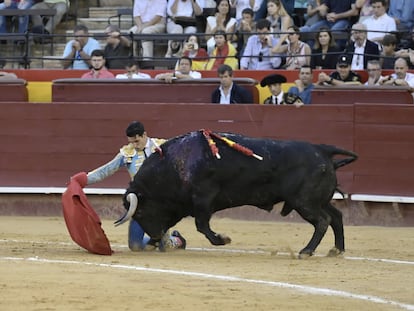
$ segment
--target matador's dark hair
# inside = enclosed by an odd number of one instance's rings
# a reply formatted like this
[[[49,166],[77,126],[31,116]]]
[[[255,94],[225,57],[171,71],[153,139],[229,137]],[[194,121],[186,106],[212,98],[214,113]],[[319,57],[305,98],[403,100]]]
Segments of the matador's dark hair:
[[[137,121],[132,121],[128,126],[126,130],[126,136],[129,137],[135,137],[136,135],[141,136],[144,134],[145,130],[144,126],[141,122]]]

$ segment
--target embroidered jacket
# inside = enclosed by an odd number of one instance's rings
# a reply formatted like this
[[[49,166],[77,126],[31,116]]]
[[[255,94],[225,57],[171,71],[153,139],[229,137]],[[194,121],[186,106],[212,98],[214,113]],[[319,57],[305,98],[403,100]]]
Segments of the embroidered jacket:
[[[112,175],[116,172],[122,167],[126,167],[130,176],[131,181],[135,175],[138,171],[145,159],[149,156],[155,151],[158,146],[166,141],[165,139],[160,139],[148,138],[146,146],[144,150],[140,151],[135,150],[132,144],[125,145],[121,148],[119,152],[112,160],[107,163],[88,173],[88,184],[93,184],[99,182]]]

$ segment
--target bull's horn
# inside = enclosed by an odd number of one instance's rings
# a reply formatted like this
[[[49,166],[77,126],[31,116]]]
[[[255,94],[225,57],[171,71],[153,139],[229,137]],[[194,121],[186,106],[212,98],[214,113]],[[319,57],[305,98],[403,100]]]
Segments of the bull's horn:
[[[127,212],[119,219],[116,221],[114,223],[115,226],[118,226],[124,223],[130,219],[135,212],[137,208],[138,203],[138,199],[135,193],[129,193],[126,198],[129,203],[130,201],[130,205]]]

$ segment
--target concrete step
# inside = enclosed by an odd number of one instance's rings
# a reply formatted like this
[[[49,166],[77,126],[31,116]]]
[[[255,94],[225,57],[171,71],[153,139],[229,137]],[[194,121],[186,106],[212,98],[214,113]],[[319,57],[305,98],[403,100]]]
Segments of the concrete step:
[[[100,0],[99,3],[101,7],[132,7],[133,5],[133,0]]]
[[[59,56],[63,55],[63,53],[66,43],[54,43],[53,46],[53,52],[50,44],[36,44],[32,45],[32,55],[36,57],[39,57],[47,55],[51,55],[51,51],[52,51],[54,56]]]
[[[129,9],[132,7],[92,7],[90,8],[89,9],[89,18],[107,18],[107,19],[112,16],[116,16],[117,14],[118,9]]]
[[[42,62],[42,68],[49,69],[63,69],[62,63],[61,62],[61,58],[59,57],[55,57],[57,58],[52,59],[54,58],[44,59]]]
[[[108,24],[108,18],[104,18],[100,17],[101,18],[79,18],[78,21],[79,24],[82,24],[88,27],[88,29],[99,29],[103,32],[106,27]],[[122,17],[120,21],[120,27],[122,31],[126,31],[132,27],[133,25],[131,18],[126,17]],[[110,20],[112,24],[118,25],[118,18]]]

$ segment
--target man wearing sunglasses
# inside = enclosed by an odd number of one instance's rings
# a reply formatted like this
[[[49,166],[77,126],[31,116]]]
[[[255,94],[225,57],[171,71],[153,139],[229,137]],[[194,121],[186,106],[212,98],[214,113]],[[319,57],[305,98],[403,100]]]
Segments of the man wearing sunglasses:
[[[351,70],[351,60],[348,55],[342,54],[344,55],[339,56],[336,67],[337,70],[333,72],[329,75],[323,72],[320,73],[318,77],[318,85],[331,85],[354,84],[361,84],[361,78],[358,74]]]
[[[282,60],[280,55],[272,52],[272,48],[276,45],[279,40],[270,34],[270,22],[266,19],[262,19],[257,22],[256,27],[257,34],[250,36],[248,40],[240,61],[240,69],[249,70],[270,70],[279,68],[282,64]]]

